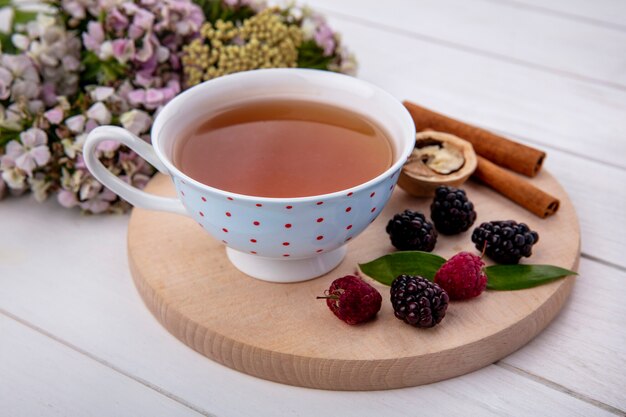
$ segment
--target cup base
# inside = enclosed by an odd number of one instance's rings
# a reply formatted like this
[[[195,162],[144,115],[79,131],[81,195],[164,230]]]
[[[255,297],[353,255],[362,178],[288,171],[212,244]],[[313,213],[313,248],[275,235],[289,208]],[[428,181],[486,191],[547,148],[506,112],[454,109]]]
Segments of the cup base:
[[[339,265],[345,256],[347,251],[345,245],[332,251],[321,253],[311,258],[297,259],[276,259],[260,257],[255,255],[245,253],[226,247],[226,253],[231,263],[242,272],[254,278],[270,282],[285,283],[299,282],[309,280],[318,277],[327,273]]]

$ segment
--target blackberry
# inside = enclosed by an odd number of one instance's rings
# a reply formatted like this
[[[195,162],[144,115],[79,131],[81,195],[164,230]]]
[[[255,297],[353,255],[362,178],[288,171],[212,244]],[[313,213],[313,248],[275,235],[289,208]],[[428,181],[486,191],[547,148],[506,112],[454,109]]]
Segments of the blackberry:
[[[459,189],[447,186],[440,186],[436,189],[434,201],[431,205],[431,217],[438,232],[447,235],[454,235],[466,231],[472,226],[476,219],[476,214],[473,203],[469,201],[464,190]]]
[[[431,223],[421,213],[412,211],[407,209],[404,212],[396,214],[388,223],[385,230],[389,234],[391,242],[398,250],[419,250],[429,252],[433,250],[435,246],[437,238],[437,232]]]
[[[479,227],[475,228],[472,234],[472,242],[474,242],[477,249],[481,251],[485,248],[485,253],[495,261],[502,264],[517,264],[522,257],[530,257],[532,253],[532,246],[538,242],[539,236],[537,232],[530,230],[526,224],[509,220],[507,221],[494,221],[482,223]]]
[[[444,317],[448,306],[449,298],[447,293],[438,285],[420,276],[400,275],[393,282],[390,289],[392,306],[396,317],[413,326],[425,328],[432,327],[439,323]]]

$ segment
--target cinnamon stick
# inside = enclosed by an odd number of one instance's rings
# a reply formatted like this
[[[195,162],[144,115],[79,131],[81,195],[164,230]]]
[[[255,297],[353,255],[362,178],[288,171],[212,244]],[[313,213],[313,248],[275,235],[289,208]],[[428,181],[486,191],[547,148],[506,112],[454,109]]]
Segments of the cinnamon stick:
[[[473,174],[473,176],[516,203],[543,219],[557,212],[560,203],[558,199],[551,195],[541,190],[522,178],[480,156],[477,156],[478,162],[477,167]]]
[[[417,132],[428,129],[454,134],[470,142],[473,146],[476,153],[488,159],[497,164],[529,177],[534,177],[540,170],[546,154],[539,150],[513,141],[485,130],[448,117],[407,101],[402,102],[413,118]]]

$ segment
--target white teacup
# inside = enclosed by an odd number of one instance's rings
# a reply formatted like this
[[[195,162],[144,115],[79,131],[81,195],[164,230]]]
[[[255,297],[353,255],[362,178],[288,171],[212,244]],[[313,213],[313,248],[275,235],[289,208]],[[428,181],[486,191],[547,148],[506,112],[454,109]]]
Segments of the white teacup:
[[[88,168],[99,181],[135,206],[190,216],[215,238],[224,242],[229,260],[241,271],[253,277],[274,282],[295,282],[309,279],[325,274],[337,266],[345,256],[347,243],[365,229],[379,214],[390,197],[402,167],[414,147],[415,128],[409,113],[399,101],[378,87],[358,79],[330,72],[300,69],[264,69],[233,74],[208,81],[187,90],[168,103],[157,116],[151,131],[152,146],[121,127],[105,126],[96,128],[89,134],[84,149],[84,157]],[[172,162],[173,149],[182,129],[200,119],[237,104],[257,99],[271,98],[304,100],[338,106],[363,115],[376,123],[387,132],[393,151],[393,163],[384,173],[358,186],[329,194],[292,198],[271,198],[242,195],[208,186],[195,180],[179,170]],[[172,177],[179,198],[168,198],[152,195],[132,187],[108,171],[97,158],[96,146],[104,140],[116,140],[131,148],[162,172]]]

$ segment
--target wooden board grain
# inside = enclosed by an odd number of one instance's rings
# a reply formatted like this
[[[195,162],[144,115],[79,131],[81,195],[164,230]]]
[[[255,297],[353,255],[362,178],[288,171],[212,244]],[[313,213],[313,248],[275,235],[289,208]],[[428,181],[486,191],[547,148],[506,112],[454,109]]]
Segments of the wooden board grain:
[[[384,231],[386,221],[395,213],[407,208],[428,212],[429,199],[416,199],[398,190],[377,221],[349,245],[348,255],[339,267],[327,275],[307,282],[292,284],[275,284],[252,279],[239,272],[227,261],[223,245],[210,237],[193,221],[177,215],[134,209],[129,225],[128,244],[129,262],[136,286],[149,309],[170,332],[193,349],[218,362],[251,375],[292,385],[335,390],[361,390],[388,389],[424,384],[460,375],[483,367],[518,349],[543,329],[558,312],[571,291],[574,278],[567,278],[538,288],[512,292],[487,292],[474,300],[452,303],[441,325],[429,330],[415,329],[394,318],[388,298],[388,287],[371,281],[383,295],[383,306],[375,321],[359,326],[349,326],[334,317],[323,302],[315,299],[335,278],[354,272],[358,263],[366,262],[393,250]],[[477,208],[478,221],[513,219],[527,223],[542,236],[531,261],[576,269],[579,257],[580,237],[576,214],[566,194],[554,178],[544,171],[532,182],[561,199],[562,205],[557,215],[545,220],[539,219],[483,186],[470,182],[464,187]],[[440,237],[435,251],[447,258],[460,250],[473,250],[468,232],[454,237]],[[148,186],[148,192],[172,196],[173,190],[169,178],[158,176]]]

